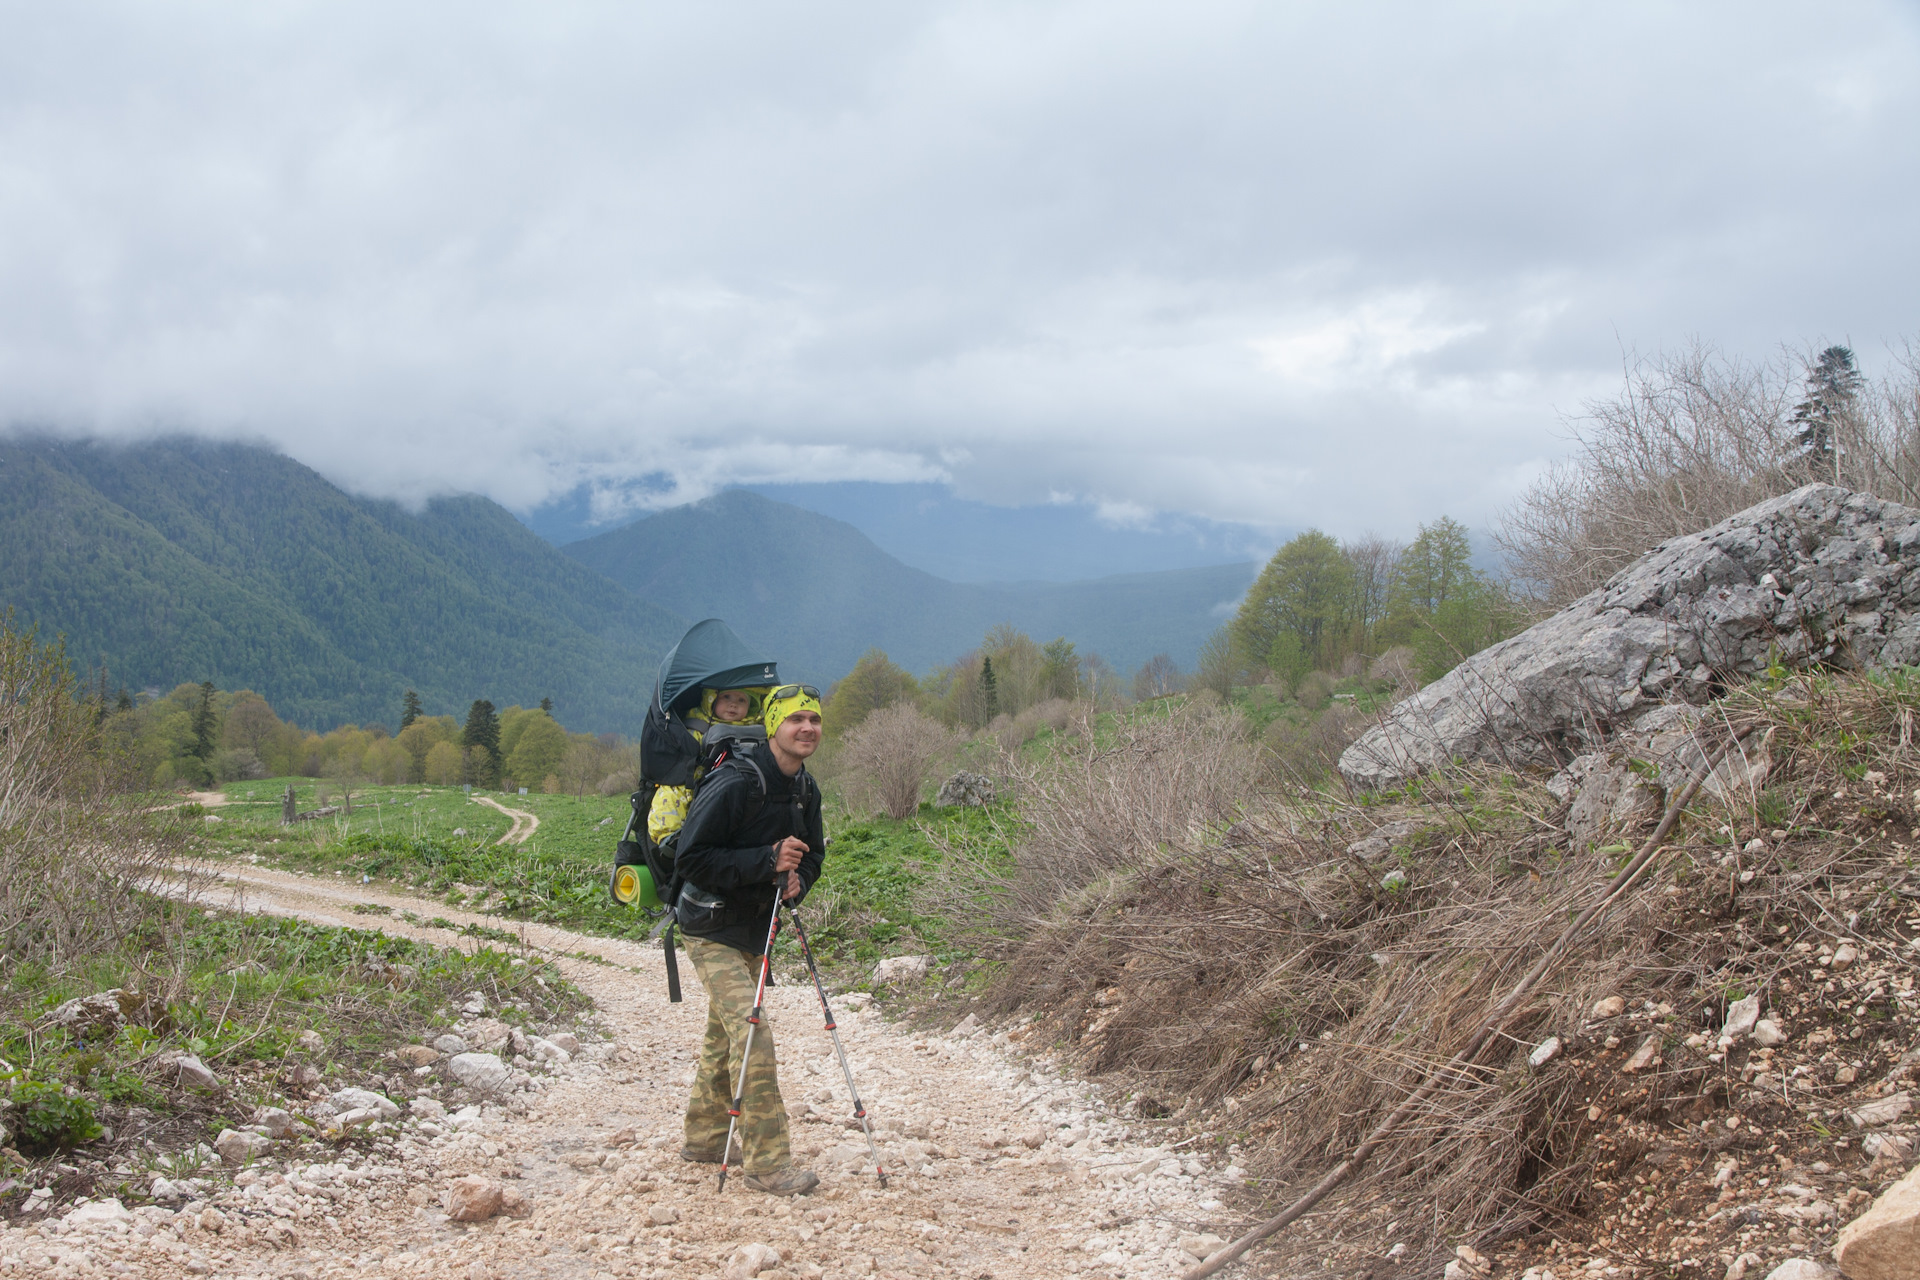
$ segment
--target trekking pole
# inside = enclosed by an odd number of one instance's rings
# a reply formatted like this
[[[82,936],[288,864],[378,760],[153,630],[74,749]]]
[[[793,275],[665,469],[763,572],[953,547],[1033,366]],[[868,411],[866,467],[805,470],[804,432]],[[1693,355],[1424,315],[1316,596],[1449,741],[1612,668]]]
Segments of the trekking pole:
[[[779,926],[779,911],[781,900],[776,886],[774,907],[770,917],[753,1008],[748,1020],[749,1028],[743,1051],[738,1086],[729,1109],[730,1120],[726,1143],[723,1147],[717,1191],[724,1191],[734,1134],[741,1118],[746,1077],[755,1033],[762,1017],[764,993],[769,978],[771,949]]]
[[[884,1190],[888,1185],[888,1179],[880,1162],[866,1111],[855,1088],[848,1063],[815,959],[795,907],[789,905],[787,910],[816,990],[822,1008],[826,1029],[830,1035],[853,1103],[855,1117],[859,1119],[874,1163],[879,1186]]]

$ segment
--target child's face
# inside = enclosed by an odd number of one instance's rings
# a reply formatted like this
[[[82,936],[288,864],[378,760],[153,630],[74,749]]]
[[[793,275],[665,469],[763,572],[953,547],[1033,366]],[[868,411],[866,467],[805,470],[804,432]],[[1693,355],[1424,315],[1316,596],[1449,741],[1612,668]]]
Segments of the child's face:
[[[743,720],[748,714],[751,705],[749,697],[745,693],[738,691],[725,691],[716,695],[712,707],[714,719],[725,722],[733,722]]]

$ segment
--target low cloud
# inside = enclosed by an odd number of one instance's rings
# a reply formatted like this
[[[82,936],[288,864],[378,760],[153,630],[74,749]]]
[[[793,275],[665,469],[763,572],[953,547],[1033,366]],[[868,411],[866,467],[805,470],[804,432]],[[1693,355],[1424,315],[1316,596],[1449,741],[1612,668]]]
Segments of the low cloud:
[[[1616,384],[1623,345],[1650,348],[1700,335],[1755,356],[1787,343],[1849,337],[1870,362],[1908,327],[1916,270],[1910,149],[1920,98],[1913,10],[1861,3],[1814,24],[1798,6],[1408,6],[1400,12],[1201,1],[1191,5],[1056,3],[731,9],[656,5],[426,8],[363,4],[182,9],[44,7],[14,14],[0,57],[0,423],[127,437],[173,430],[269,440],[352,488],[410,499],[466,488],[524,510],[583,488],[611,515],[699,496],[728,483],[934,480],[993,503],[1041,503],[1061,492],[1126,526],[1180,512],[1260,526],[1402,533],[1444,512],[1482,526],[1559,450],[1559,416]]]

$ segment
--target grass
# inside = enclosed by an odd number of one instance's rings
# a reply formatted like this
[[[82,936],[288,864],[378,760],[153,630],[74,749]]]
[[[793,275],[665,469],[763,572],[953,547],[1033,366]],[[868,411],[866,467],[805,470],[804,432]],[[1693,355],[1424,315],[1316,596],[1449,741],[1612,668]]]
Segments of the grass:
[[[630,814],[627,797],[475,794],[537,815],[541,825],[522,846],[496,845],[513,824],[504,814],[475,802],[459,787],[381,786],[354,789],[353,811],[284,828],[279,797],[291,782],[302,811],[339,800],[339,786],[295,778],[228,784],[228,803],[208,812],[221,821],[203,824],[206,851],[282,868],[386,885],[506,919],[550,923],[590,934],[631,940],[647,937],[659,921],[641,910],[612,904],[605,889],[614,846]],[[830,795],[827,825],[831,842],[823,876],[810,898],[805,919],[823,963],[869,967],[877,958],[905,951],[942,951],[940,921],[916,907],[921,887],[945,857],[936,841],[992,845],[1005,815],[927,806],[907,821],[850,814]],[[465,926],[462,933],[509,942],[511,933],[486,926]]]
[[[366,930],[320,926],[287,919],[206,912],[172,901],[152,900],[144,927],[113,949],[59,967],[37,959],[17,959],[0,975],[0,1078],[6,1081],[17,1155],[31,1161],[82,1158],[93,1184],[107,1194],[140,1195],[157,1150],[187,1148],[252,1119],[254,1108],[299,1095],[296,1068],[316,1070],[323,1087],[370,1083],[390,1094],[417,1083],[407,1076],[369,1080],[370,1074],[393,1070],[392,1049],[426,1039],[452,1020],[449,1010],[477,990],[504,1017],[536,1025],[562,1021],[588,1008],[588,1000],[550,966],[486,947],[468,954]],[[139,997],[122,1025],[76,1031],[47,1025],[46,1015],[68,999],[117,988]],[[195,1055],[221,1078],[223,1088],[211,1091],[182,1086],[168,1069],[169,1052]],[[301,1043],[308,1032],[319,1037],[315,1049]]]

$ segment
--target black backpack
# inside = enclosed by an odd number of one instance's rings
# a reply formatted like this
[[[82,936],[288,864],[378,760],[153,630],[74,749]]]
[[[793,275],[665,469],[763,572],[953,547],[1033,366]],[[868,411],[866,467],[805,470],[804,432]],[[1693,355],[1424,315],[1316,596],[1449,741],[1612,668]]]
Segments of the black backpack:
[[[626,830],[617,846],[612,895],[623,904],[633,900],[622,897],[618,888],[623,866],[645,865],[663,912],[660,926],[670,1002],[682,1001],[675,944],[678,920],[675,912],[685,883],[677,868],[677,830],[656,843],[648,830],[648,818],[656,792],[663,785],[690,785],[686,783],[644,781],[630,798],[631,814]],[[768,798],[765,776],[751,757],[767,750],[765,729],[758,725],[732,725],[717,723],[710,726],[698,750],[690,752],[693,795],[730,760],[737,759],[759,788],[746,819],[752,821]],[[812,776],[803,770],[797,804],[803,808],[812,795]],[[691,747],[691,734],[678,728],[679,737]]]

